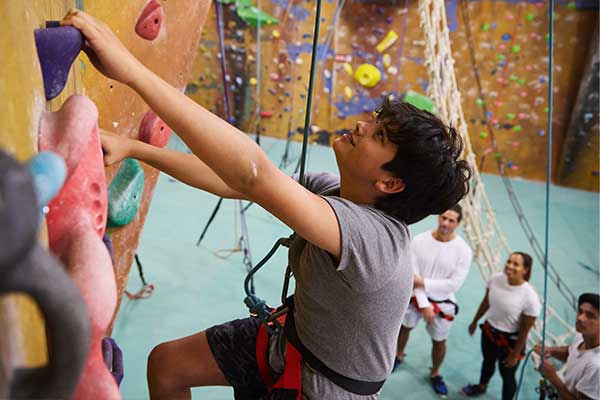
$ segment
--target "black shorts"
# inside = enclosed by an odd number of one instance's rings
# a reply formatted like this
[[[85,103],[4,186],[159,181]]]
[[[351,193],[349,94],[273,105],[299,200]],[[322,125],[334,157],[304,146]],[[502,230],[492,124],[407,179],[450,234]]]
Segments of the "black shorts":
[[[206,334],[209,346],[218,365],[225,377],[233,388],[235,400],[254,400],[266,398],[267,391],[260,374],[256,358],[256,336],[261,322],[254,318],[236,319],[220,325],[214,326],[206,330]]]

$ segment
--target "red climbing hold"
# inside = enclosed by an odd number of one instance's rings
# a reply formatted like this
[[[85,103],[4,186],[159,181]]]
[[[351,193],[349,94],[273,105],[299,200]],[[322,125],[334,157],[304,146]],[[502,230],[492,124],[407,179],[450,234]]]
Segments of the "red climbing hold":
[[[144,9],[135,26],[135,32],[144,39],[153,40],[158,36],[163,20],[163,10],[161,5],[155,0],[151,0]]]
[[[152,110],[149,110],[144,117],[141,122],[139,130],[139,140],[157,147],[165,147],[168,143],[171,132],[171,130],[168,125],[161,120]]]
[[[271,118],[273,116],[273,112],[271,111],[260,111],[260,117],[263,118]]]

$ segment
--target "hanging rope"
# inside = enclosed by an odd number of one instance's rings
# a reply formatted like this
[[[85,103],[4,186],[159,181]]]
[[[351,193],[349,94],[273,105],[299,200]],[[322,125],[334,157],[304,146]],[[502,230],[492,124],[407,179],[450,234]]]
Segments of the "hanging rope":
[[[261,34],[262,19],[258,17],[257,22],[257,37],[256,44],[257,42],[256,61],[256,81],[255,104],[255,109],[254,116],[256,120],[255,129],[256,138],[256,142],[260,147],[260,116],[259,118],[260,110],[260,103],[261,95],[260,97],[262,79],[261,64],[262,60],[261,53],[262,53],[261,48],[262,39]],[[257,6],[259,10],[262,10],[261,5],[261,0],[257,0]]]
[[[225,61],[226,56],[225,51],[222,4],[218,0],[214,0],[215,7],[219,49],[221,70],[224,89],[224,106],[226,119],[229,123],[233,123],[233,118],[230,107],[230,100]],[[252,259],[249,244],[249,240],[242,200],[238,200],[241,229],[241,236],[239,240],[239,247],[243,253],[243,262],[248,272],[252,269]],[[221,197],[206,227],[203,232],[204,235],[208,226],[212,221],[222,202]],[[198,245],[203,236],[198,240]]]
[[[549,218],[550,212],[550,184],[552,168],[552,131],[553,91],[553,66],[554,44],[554,0],[550,0],[548,16],[549,20],[549,53],[548,74],[549,78],[548,91],[548,104],[549,110],[548,114],[547,141],[546,184],[545,227],[545,243],[544,248],[545,252],[544,263],[545,270],[543,296],[544,296],[543,307],[542,339],[541,346],[541,365],[544,365],[545,358],[546,334],[547,320],[546,313],[547,301],[548,263],[549,241],[549,226],[550,222]],[[544,369],[542,368],[542,375],[540,381],[540,397],[544,399],[545,395],[546,380],[544,374]]]
[[[321,0],[317,0],[317,4],[313,40],[313,44],[311,58],[310,77],[308,89],[306,112],[300,167],[299,183],[304,186],[304,178],[306,159],[309,132],[310,128],[312,99],[314,90],[314,81],[316,73],[316,63],[321,14]],[[251,284],[253,277],[256,273],[275,253],[278,248],[282,245],[288,248],[294,234],[288,238],[280,238],[274,245],[267,255],[248,273],[244,282],[244,290],[246,294],[244,301],[251,314],[263,320],[270,318],[276,318],[278,313],[271,315],[272,308],[267,305],[265,301],[256,296],[251,288]],[[282,302],[285,302],[289,285],[289,280],[291,276],[291,270],[289,265],[286,270],[282,294]],[[267,330],[272,329],[267,326]]]
[[[142,287],[139,291],[135,293],[131,293],[125,289],[124,294],[131,300],[146,299],[151,297],[155,288],[153,284],[148,284],[145,279],[143,272],[142,264],[139,258],[137,252],[134,256],[135,263],[136,263],[139,275],[142,282]]]

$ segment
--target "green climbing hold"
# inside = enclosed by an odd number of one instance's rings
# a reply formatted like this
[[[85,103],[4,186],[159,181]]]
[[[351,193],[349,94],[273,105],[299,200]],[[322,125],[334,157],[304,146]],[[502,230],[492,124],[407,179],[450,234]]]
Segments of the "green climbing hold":
[[[524,78],[520,78],[519,80],[518,78],[518,84],[520,85],[524,85],[526,81]]]
[[[419,109],[427,111],[431,113],[435,113],[435,107],[433,101],[428,97],[417,92],[416,92],[410,90],[406,92],[403,100]]]
[[[545,35],[545,40],[548,41],[549,41],[550,37],[550,35],[551,34],[547,33]]]
[[[496,59],[500,61],[505,60],[506,56],[503,54],[497,54],[496,57]]]
[[[480,98],[477,98],[475,102],[477,104],[475,105],[482,106],[484,105],[484,100]]]
[[[500,159],[502,156],[502,154],[500,152],[496,152],[495,154],[494,152],[494,156],[496,159]]]
[[[522,129],[523,128],[519,125],[515,125],[513,128],[513,131],[518,132],[520,132]]]
[[[140,165],[136,160],[126,158],[109,186],[107,195],[108,199],[108,226],[113,227],[123,226],[129,224],[135,217],[138,211],[142,198],[144,186],[144,172]]]
[[[509,80],[514,82],[515,81],[519,78],[516,75],[512,74],[509,76]]]
[[[536,17],[535,14],[531,13],[528,13],[526,16],[526,20],[529,22],[533,21],[535,18]]]
[[[513,113],[509,113],[508,112],[507,117],[509,120],[513,120],[515,118],[515,114]]]
[[[485,22],[482,26],[482,30],[485,31],[489,31],[490,27],[490,24],[486,23]]]
[[[261,25],[265,25],[278,24],[280,20],[266,13],[254,6],[252,0],[235,0],[237,15],[243,20],[253,26],[257,27],[260,20]]]
[[[545,113],[548,113],[549,111],[549,107],[545,107],[544,110]]]
[[[518,46],[517,44],[512,46],[512,51],[513,53],[517,53],[520,52],[521,48],[519,44]]]
[[[488,133],[486,132],[482,132],[481,131],[480,136],[482,139],[486,139],[488,137]]]
[[[576,8],[576,3],[573,1],[572,1],[567,4],[567,8],[570,10],[575,10]]]

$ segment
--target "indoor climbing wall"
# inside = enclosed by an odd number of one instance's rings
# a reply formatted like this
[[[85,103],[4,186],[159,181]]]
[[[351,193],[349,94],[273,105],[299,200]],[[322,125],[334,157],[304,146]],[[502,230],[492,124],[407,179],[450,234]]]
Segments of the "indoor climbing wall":
[[[117,309],[117,300],[121,297],[150,203],[158,172],[148,166],[130,161],[104,170],[100,156],[98,128],[118,134],[140,139],[157,146],[165,146],[171,131],[136,94],[124,86],[104,77],[95,70],[83,52],[78,55],[77,33],[63,36],[48,28],[44,32],[36,50],[34,30],[45,27],[47,20],[60,20],[71,7],[78,7],[107,23],[126,45],[143,63],[177,88],[184,90],[211,2],[207,0],[164,1],[160,0],[136,0],[120,3],[103,0],[35,0],[30,2],[3,2],[0,6],[0,16],[5,22],[1,27],[0,51],[5,61],[0,67],[0,103],[4,111],[0,123],[0,149],[22,162],[36,154],[41,147],[58,152],[67,162],[67,183],[57,198],[66,197],[70,206],[61,211],[57,204],[50,203],[48,217],[55,215],[55,222],[49,221],[50,245],[68,269],[70,263],[108,263],[111,271],[101,276],[83,278],[82,273],[73,272],[72,278],[78,285],[88,306],[93,330],[102,327],[101,335],[105,334]],[[48,360],[44,322],[39,313],[39,307],[27,296],[19,293],[0,296],[0,397],[6,397],[12,372],[15,367],[44,365]],[[67,53],[76,56],[62,90],[45,88],[40,65],[49,60],[47,65],[69,67]],[[114,269],[111,260],[76,260],[77,256],[89,254],[90,249],[99,244],[104,230],[114,246]],[[90,135],[90,143],[60,145],[60,141],[52,139],[53,132],[75,132],[73,138]],[[72,233],[62,217],[67,214],[80,229],[83,221],[90,214],[90,232]],[[115,303],[109,299],[103,311],[101,294],[113,290]],[[92,182],[92,186],[75,188],[71,180],[81,176],[84,182]],[[56,240],[56,229],[78,240]],[[82,193],[89,198],[89,203],[80,204],[74,199]],[[83,375],[95,382],[99,379],[88,372],[88,364]],[[39,241],[47,244],[48,236],[43,228]],[[82,280],[97,283],[96,287],[86,287]],[[75,398],[86,398],[85,393],[78,391]],[[89,247],[77,250],[72,248],[84,245]],[[71,141],[66,133],[62,140]],[[93,157],[88,157],[86,151],[92,151]],[[49,90],[57,92],[48,97]]]
[[[466,1],[453,0],[445,2],[459,86],[473,144],[481,170],[498,174],[498,160],[502,161],[503,172],[510,176],[541,180],[545,177],[545,149],[547,140],[548,80],[548,2],[531,0],[498,0]],[[316,3],[298,0],[262,0],[259,8],[279,21],[261,26],[260,41],[256,27],[239,17],[233,4],[223,4],[223,29],[226,46],[226,72],[224,81],[221,73],[217,29],[213,11],[208,23],[212,28],[203,39],[191,82],[187,89],[189,95],[210,109],[223,113],[223,81],[230,91],[230,102],[236,118],[234,122],[244,130],[281,138],[291,137],[300,141],[304,119]],[[316,84],[314,94],[310,141],[328,145],[343,128],[350,128],[356,119],[367,117],[384,94],[409,95],[411,101],[430,106],[420,95],[427,94],[428,80],[423,57],[423,33],[419,27],[418,0],[374,1],[323,1]],[[598,14],[598,3],[593,1],[556,1],[555,44],[553,151],[554,170],[569,157],[581,159],[579,164],[569,160],[571,169],[581,170],[581,178],[561,178],[555,173],[555,182],[590,190],[598,190],[598,159],[592,142],[599,134],[588,111],[583,127],[591,132],[588,141],[577,147],[579,156],[564,151],[565,139],[591,43]],[[256,68],[257,57],[261,58],[261,68]]]
[[[234,119],[232,122],[245,131],[280,138],[292,137],[301,141],[301,132],[304,122],[308,89],[315,16],[315,2],[270,1],[264,0],[255,4],[270,18],[263,18],[259,29],[258,23],[241,18],[233,4],[223,4],[223,31],[225,54],[225,76],[221,71],[217,21],[215,9],[211,12],[190,81],[186,90],[189,96],[207,108],[224,117],[225,86],[228,92],[230,105]],[[317,132],[328,124],[331,106],[330,95],[321,93],[328,91],[331,80],[331,58],[335,32],[333,23],[337,8],[335,2],[327,1],[322,5],[320,36],[320,54],[317,71],[313,104],[313,131]],[[316,134],[311,140],[318,139]],[[260,40],[256,40],[260,31]],[[315,115],[317,109],[321,111]]]
[[[480,2],[456,2],[448,11],[458,81],[463,97],[463,108],[468,122],[472,142],[481,170],[485,172],[497,172],[497,164],[494,158],[502,158],[507,175],[540,180],[545,180],[548,106],[548,2],[534,1],[484,1]],[[560,162],[561,151],[580,83],[596,22],[598,5],[591,2],[565,2],[556,2],[555,17],[553,144],[553,167],[555,171]],[[572,186],[583,188],[585,182],[571,182]],[[479,83],[475,76],[475,69],[479,75]]]

